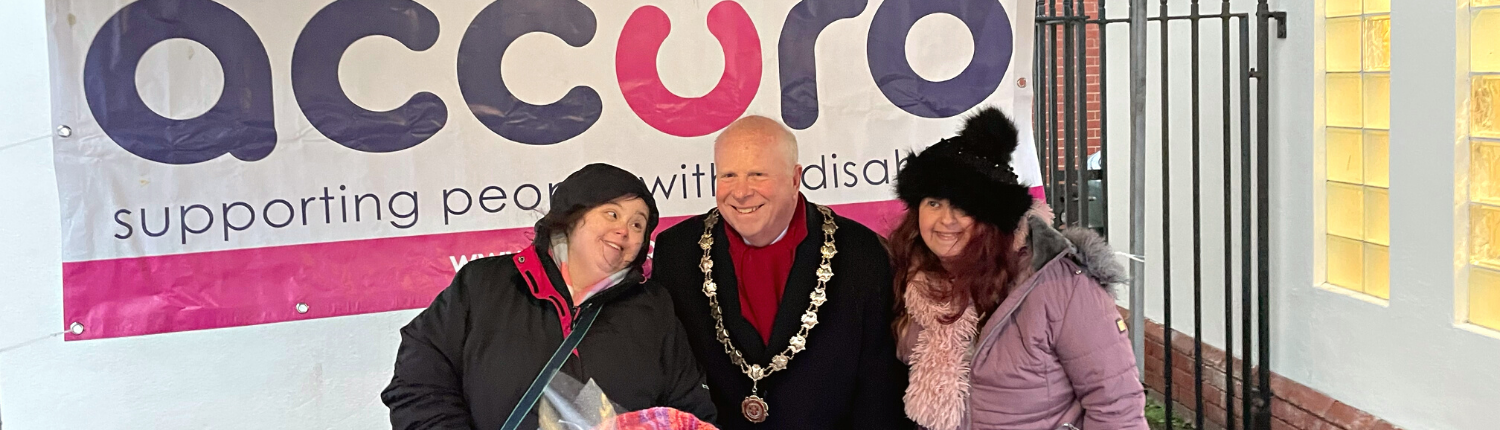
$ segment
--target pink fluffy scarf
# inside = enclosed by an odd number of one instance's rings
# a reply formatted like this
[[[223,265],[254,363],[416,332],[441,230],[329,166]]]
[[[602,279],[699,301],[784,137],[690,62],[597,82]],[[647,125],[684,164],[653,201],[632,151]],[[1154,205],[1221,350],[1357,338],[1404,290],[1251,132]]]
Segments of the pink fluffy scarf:
[[[936,303],[926,295],[930,283],[925,276],[918,274],[910,283],[905,294],[907,313],[920,328],[910,359],[909,385],[904,396],[906,415],[924,428],[935,430],[951,430],[959,428],[965,415],[970,389],[970,364],[971,346],[977,331],[978,314],[972,304],[965,309],[959,319],[950,324],[941,324],[941,318],[953,312],[953,303]]]

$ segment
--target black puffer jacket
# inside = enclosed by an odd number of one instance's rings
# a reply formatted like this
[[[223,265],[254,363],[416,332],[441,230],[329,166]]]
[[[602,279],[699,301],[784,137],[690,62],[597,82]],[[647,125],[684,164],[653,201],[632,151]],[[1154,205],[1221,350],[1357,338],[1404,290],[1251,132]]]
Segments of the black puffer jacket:
[[[529,289],[511,255],[480,259],[466,264],[434,302],[403,329],[393,380],[380,397],[390,409],[394,429],[498,428],[564,338],[562,327],[563,313],[550,302],[537,298]],[[709,422],[717,417],[702,375],[674,312],[671,300],[664,289],[633,274],[621,283],[590,296],[582,305],[603,306],[593,326],[561,370],[580,382],[592,378],[615,403],[630,411],[663,405],[690,412]],[[539,258],[554,286],[565,285],[555,263],[542,251]],[[567,288],[556,288],[570,307],[574,307]],[[520,428],[537,428],[535,412]]]

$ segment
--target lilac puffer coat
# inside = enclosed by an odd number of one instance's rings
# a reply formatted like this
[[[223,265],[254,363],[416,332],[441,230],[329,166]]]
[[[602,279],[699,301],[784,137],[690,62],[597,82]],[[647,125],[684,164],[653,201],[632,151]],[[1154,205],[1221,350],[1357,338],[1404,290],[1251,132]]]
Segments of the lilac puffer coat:
[[[930,345],[940,340],[943,345],[971,344],[970,352],[956,356],[963,366],[920,366],[912,361],[945,354],[914,351],[923,328],[915,317],[902,333],[898,353],[914,369],[907,397],[907,412],[939,417],[931,422],[955,423],[958,429],[1148,429],[1144,414],[1145,393],[1139,379],[1126,327],[1117,310],[1109,286],[1124,281],[1124,272],[1106,242],[1091,231],[1076,228],[1060,232],[1034,217],[1030,221],[1034,276],[1015,286],[980,330],[937,329],[924,338]]]

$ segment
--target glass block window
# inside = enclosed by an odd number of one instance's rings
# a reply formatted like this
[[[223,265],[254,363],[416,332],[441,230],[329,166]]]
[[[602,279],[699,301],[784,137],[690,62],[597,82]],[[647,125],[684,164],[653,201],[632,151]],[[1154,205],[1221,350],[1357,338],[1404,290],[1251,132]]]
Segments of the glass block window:
[[[1470,224],[1469,229],[1469,322],[1500,330],[1500,0],[1471,0],[1470,21],[1469,129],[1470,144],[1469,199]]]
[[[1389,181],[1388,158],[1390,46],[1390,0],[1327,0],[1325,4],[1325,85],[1326,215],[1326,284],[1389,299],[1388,249],[1389,245],[1388,195]]]

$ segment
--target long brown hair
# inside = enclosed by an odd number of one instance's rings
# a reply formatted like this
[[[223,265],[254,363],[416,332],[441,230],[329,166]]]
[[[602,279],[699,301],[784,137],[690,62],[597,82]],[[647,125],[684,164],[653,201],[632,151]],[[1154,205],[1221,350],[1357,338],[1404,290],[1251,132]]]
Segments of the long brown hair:
[[[930,282],[926,293],[928,298],[938,303],[956,302],[955,312],[940,319],[943,324],[949,324],[957,320],[971,303],[985,320],[1005,298],[1009,287],[1023,277],[1027,264],[1026,252],[1015,249],[1015,231],[1003,231],[990,223],[974,222],[965,249],[944,263],[926,245],[920,235],[919,208],[910,208],[906,213],[900,225],[890,234],[890,247],[892,257],[894,304],[898,325],[907,318],[905,295],[910,282],[920,273],[935,282]]]

